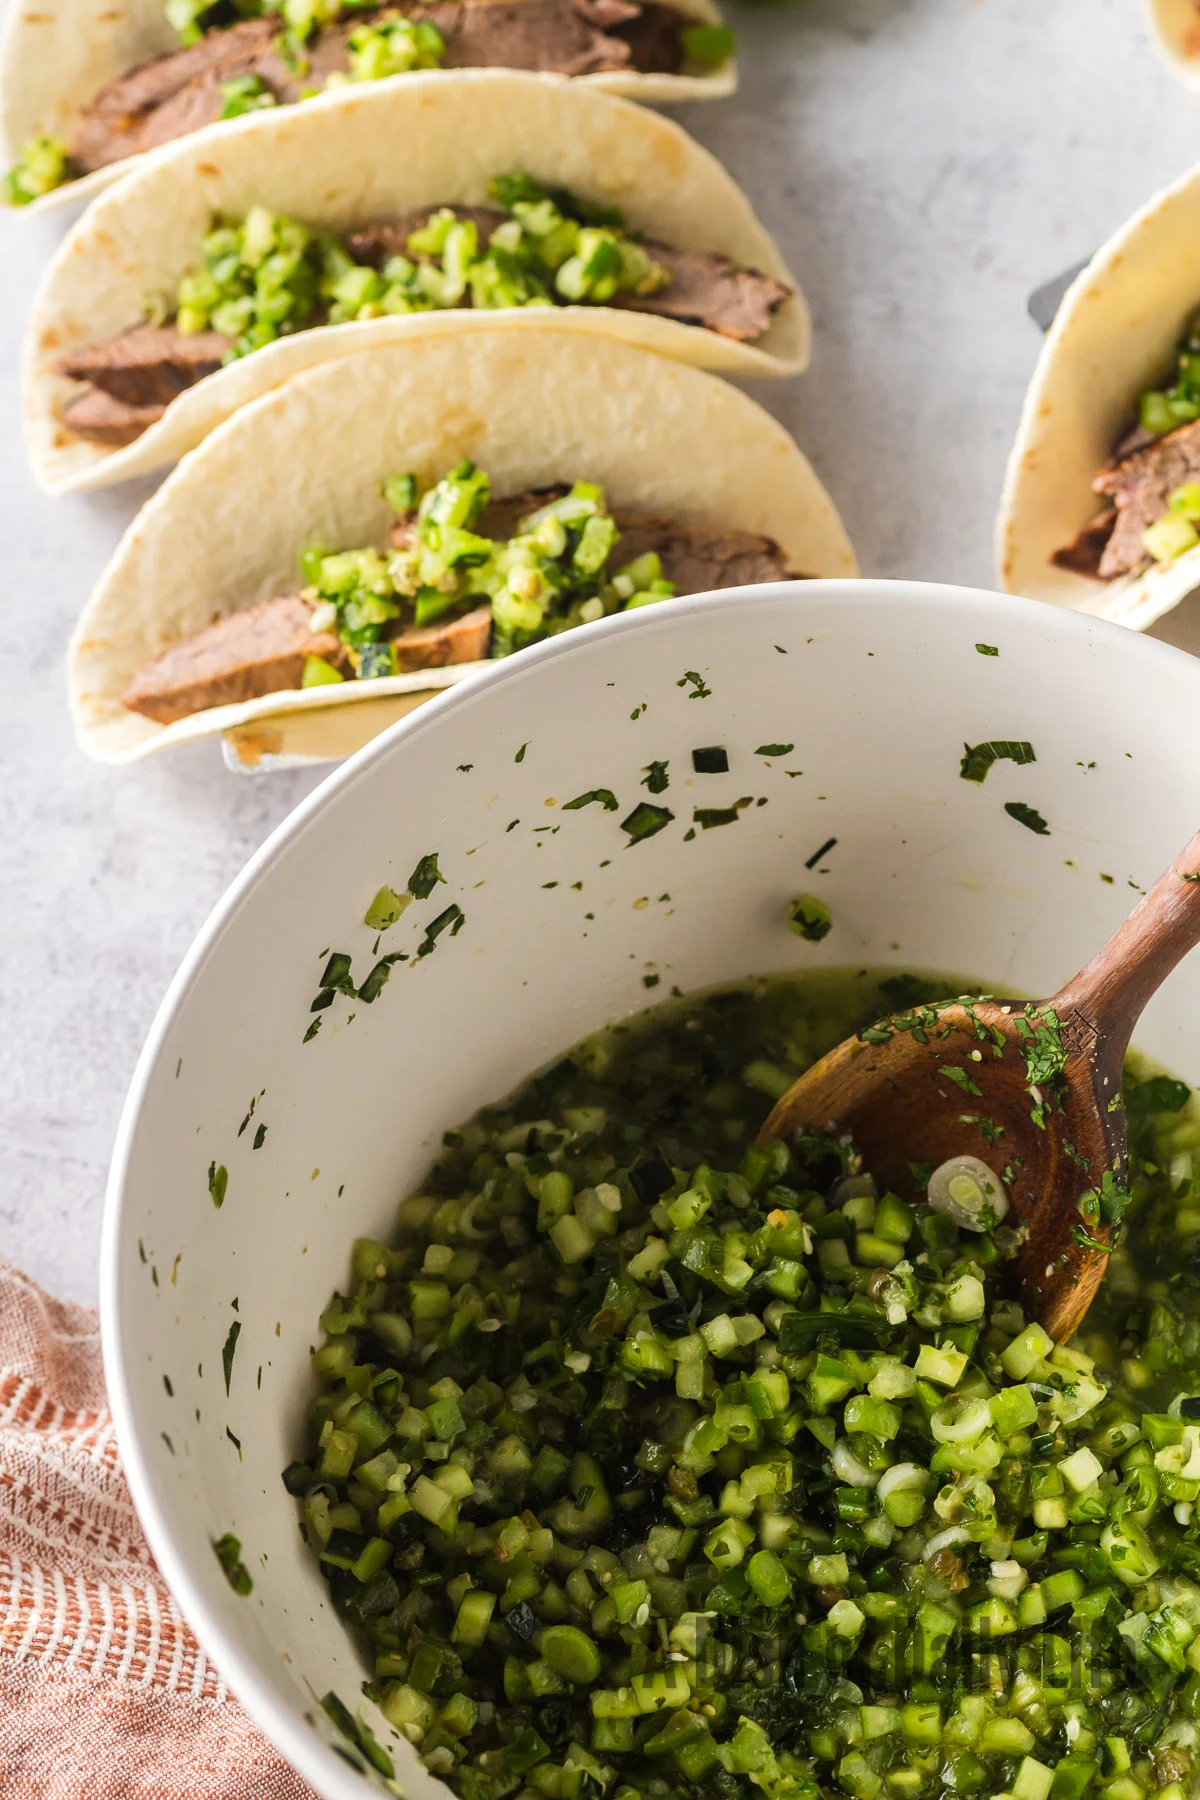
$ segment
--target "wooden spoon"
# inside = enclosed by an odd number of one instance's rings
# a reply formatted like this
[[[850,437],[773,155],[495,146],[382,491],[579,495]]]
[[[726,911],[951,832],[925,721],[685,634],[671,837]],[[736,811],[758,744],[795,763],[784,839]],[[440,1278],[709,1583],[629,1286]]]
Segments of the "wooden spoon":
[[[760,1137],[791,1140],[807,1129],[849,1133],[879,1183],[913,1200],[924,1197],[928,1169],[960,1154],[978,1157],[1001,1177],[1012,1212],[1028,1229],[1014,1266],[1025,1309],[1060,1343],[1075,1332],[1101,1280],[1121,1207],[1129,1151],[1121,1089],[1123,1060],[1135,1025],[1150,998],[1187,952],[1200,942],[1200,836],[1198,832],[1095,957],[1049,1001],[1029,1003],[984,999],[935,1003],[889,1019],[838,1046],[791,1086],[768,1117]]]

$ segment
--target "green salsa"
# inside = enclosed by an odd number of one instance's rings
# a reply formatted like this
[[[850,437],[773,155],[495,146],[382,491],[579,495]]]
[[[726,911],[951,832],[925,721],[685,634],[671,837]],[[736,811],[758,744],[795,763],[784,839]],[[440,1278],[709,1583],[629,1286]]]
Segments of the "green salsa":
[[[422,1192],[401,1202],[396,1242],[357,1241],[349,1283],[323,1313],[310,1453],[284,1473],[335,1601],[374,1659],[364,1693],[463,1800],[754,1800],[919,1800],[977,1794],[1027,1800],[1184,1800],[1196,1776],[1200,1698],[1200,1185],[1192,1168],[1200,1127],[1187,1087],[1138,1067],[1127,1072],[1132,1202],[1104,1287],[1073,1344],[1055,1347],[1010,1295],[1004,1274],[1021,1238],[1003,1203],[975,1205],[999,1178],[934,1172],[927,1206],[879,1192],[850,1143],[815,1134],[792,1146],[754,1141],[772,1103],[826,1048],[883,1014],[961,990],[961,983],[863,973],[750,983],[664,1006],[588,1039],[506,1101],[448,1133]],[[344,1696],[328,1695],[325,1709],[368,1760],[388,1774],[392,1755]]]

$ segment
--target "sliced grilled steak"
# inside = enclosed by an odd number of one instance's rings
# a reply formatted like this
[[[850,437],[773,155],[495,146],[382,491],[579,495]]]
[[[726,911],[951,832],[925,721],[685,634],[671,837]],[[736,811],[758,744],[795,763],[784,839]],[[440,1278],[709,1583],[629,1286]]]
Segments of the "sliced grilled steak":
[[[1102,558],[1117,519],[1115,509],[1108,508],[1094,516],[1084,525],[1073,540],[1053,553],[1050,560],[1053,565],[1069,571],[1092,577],[1098,577]]]
[[[247,20],[225,30],[208,34],[196,45],[153,59],[102,87],[85,110],[69,146],[73,162],[85,172],[150,149],[214,121],[221,109],[220,82],[259,71],[261,60],[270,57],[282,71],[271,49],[280,27],[274,18]]]
[[[437,205],[429,205],[349,233],[346,241],[351,255],[355,260],[379,269],[393,255],[407,255],[408,238],[414,232],[423,228],[439,209]],[[501,210],[451,203],[458,219],[475,222],[481,249],[489,243],[492,232],[509,217]],[[470,304],[467,297],[462,304]]]
[[[322,86],[328,74],[349,69],[347,38],[356,23],[370,22],[381,14],[367,10],[322,28],[307,49],[307,68],[299,75],[282,61],[275,48],[280,26],[275,18],[252,19],[208,34],[196,45],[151,60],[104,86],[85,110],[70,144],[71,159],[82,173],[152,149],[216,121],[222,109],[221,83],[253,73],[282,104],[297,100],[305,89]],[[446,41],[445,67],[502,67],[576,75],[630,67],[650,71],[677,70],[683,62],[680,32],[687,22],[666,6],[634,0],[433,0],[432,5],[402,2],[385,10],[434,23]]]
[[[1200,419],[1185,425],[1128,456],[1116,466],[1099,472],[1092,484],[1097,492],[1111,497],[1117,510],[1114,525],[1096,571],[1103,580],[1115,579],[1139,569],[1149,559],[1142,540],[1144,531],[1167,513],[1168,495],[1183,482],[1200,480]]]
[[[60,422],[78,437],[109,447],[121,447],[134,441],[163,415],[165,408],[160,403],[134,407],[96,388],[90,387],[64,406]]]
[[[122,705],[164,725],[202,710],[300,687],[306,656],[322,657],[349,677],[353,670],[344,645],[333,632],[315,632],[311,626],[312,603],[296,595],[278,597],[226,616],[152,659],[136,674],[121,697]],[[481,660],[487,653],[491,629],[490,608],[485,606],[458,619],[430,627],[403,631],[394,641],[399,673]]]
[[[332,632],[314,632],[311,625],[312,604],[295,595],[275,598],[228,615],[159,654],[138,671],[121,697],[122,705],[164,725],[199,711],[300,686],[306,656],[319,656],[348,673],[350,666],[342,641]]]
[[[679,523],[674,520],[618,511],[613,512],[621,534],[614,559],[620,565],[652,550],[660,556],[664,577],[674,583],[677,595],[695,594],[723,588],[786,579],[790,576],[778,545],[767,536]]]
[[[490,606],[485,605],[455,620],[427,627],[406,629],[392,640],[399,672],[404,673],[480,660],[488,654],[492,623]]]
[[[713,252],[677,249],[648,240],[645,246],[651,255],[671,272],[671,280],[668,286],[650,295],[621,294],[611,303],[618,307],[666,316],[704,327],[738,341],[751,342],[766,333],[777,310],[790,295],[790,288],[754,270],[738,267],[731,259]]]
[[[444,67],[504,67],[574,76],[631,66],[631,46],[608,31],[608,27],[635,18],[640,8],[611,0],[463,0],[448,11],[458,15],[446,24],[434,17],[448,44]]]
[[[669,285],[649,296],[622,294],[610,302],[613,306],[666,316],[713,330],[740,341],[753,341],[768,330],[775,312],[790,295],[790,288],[752,269],[739,268],[731,259],[715,252],[677,249],[654,240],[645,240],[645,249],[672,274]],[[408,236],[426,223],[438,207],[430,206],[349,234],[350,253],[358,260],[379,268],[392,255],[406,253]],[[507,216],[500,210],[454,205],[453,209],[461,218],[475,220],[482,247]]]
[[[612,29],[629,47],[631,66],[642,73],[679,73],[684,61],[680,32],[689,23],[667,6],[646,3],[640,9],[637,17],[624,24],[615,25]]]
[[[59,372],[70,379],[84,381],[130,407],[164,407],[193,384],[218,370],[230,345],[230,339],[216,332],[184,333],[173,325],[155,326],[143,323],[98,344],[63,356],[58,365]]]
[[[679,596],[727,587],[793,578],[775,541],[765,536],[683,523],[614,507],[613,512],[620,534],[610,565],[614,570],[650,551],[658,553],[665,578],[673,582]],[[567,486],[561,484],[489,501],[475,529],[483,536],[504,540],[514,535],[520,520],[568,492]],[[405,549],[411,540],[415,514],[393,527],[392,545]]]

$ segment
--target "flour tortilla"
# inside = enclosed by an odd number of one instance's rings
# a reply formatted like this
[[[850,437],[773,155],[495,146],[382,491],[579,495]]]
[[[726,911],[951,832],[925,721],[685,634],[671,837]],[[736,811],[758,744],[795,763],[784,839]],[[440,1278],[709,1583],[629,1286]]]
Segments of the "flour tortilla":
[[[1048,336],[1028,392],[1008,466],[998,525],[996,553],[1000,581],[1005,589],[1143,630],[1200,586],[1200,549],[1134,577],[1104,583],[1050,564],[1051,552],[1068,543],[1103,503],[1090,484],[1134,418],[1138,392],[1163,383],[1189,318],[1200,308],[1200,167],[1157,196],[1099,251],[1068,291]]]
[[[1186,86],[1200,90],[1200,11],[1193,0],[1146,0],[1146,11],[1152,34],[1172,71]]]
[[[15,163],[26,141],[44,134],[69,140],[84,109],[103,86],[153,58],[179,49],[179,38],[165,18],[162,0],[10,0],[0,37],[0,149],[6,167]],[[669,103],[726,97],[737,90],[737,65],[733,58],[704,75],[612,71],[575,78],[586,86],[646,103]],[[132,157],[64,184],[22,210],[38,212],[80,204],[141,165],[146,157]],[[722,22],[713,0],[663,0],[687,21],[705,25]],[[245,118],[194,133],[203,140],[243,128]],[[397,75],[382,85],[393,86],[411,78]],[[330,95],[303,104],[326,105]]]
[[[255,203],[340,232],[431,203],[485,204],[492,177],[514,169],[624,211],[629,227],[676,246],[720,251],[795,288],[782,256],[721,164],[676,125],[646,108],[561,78],[495,70],[422,74],[343,91],[327,104],[252,115],[232,129],[168,146],[93,204],[68,234],[42,280],[27,331],[24,376],[26,443],[37,481],[50,494],[95,488],[172,463],[242,404],[313,365],[374,345],[462,329],[480,316],[469,309],[381,318],[297,332],[234,362],[178,396],[160,420],[132,444],[118,450],[83,442],[62,428],[58,415],[77,386],[55,372],[63,352],[103,340],[140,320],[148,292],[173,293],[179,279],[195,262],[214,213],[240,217]],[[621,339],[700,366],[746,375],[787,375],[803,369],[808,356],[811,322],[799,293],[786,299],[760,343],[751,346],[669,318],[600,306],[555,307],[554,320],[591,338]],[[541,330],[548,308],[516,308],[488,313],[488,321],[516,331]]]
[[[781,426],[738,389],[705,373],[623,344],[598,344],[550,321],[536,334],[479,326],[378,348],[320,366],[245,407],[185,459],[137,515],[80,618],[69,652],[70,703],[80,745],[97,759],[120,763],[186,740],[233,732],[248,762],[296,749],[310,757],[348,754],[397,716],[396,696],[424,696],[470,675],[479,664],[271,695],[160,725],[120,706],[128,680],[150,657],[228,612],[298,588],[298,555],[307,544],[347,547],[384,542],[393,516],[379,492],[386,476],[412,470],[427,485],[464,457],[486,469],[497,497],[565,480],[600,481],[611,506],[770,535],[781,545],[788,567],[810,575],[847,576],[857,572],[854,555],[833,505],[802,453]],[[297,743],[289,746],[288,721],[296,723]]]

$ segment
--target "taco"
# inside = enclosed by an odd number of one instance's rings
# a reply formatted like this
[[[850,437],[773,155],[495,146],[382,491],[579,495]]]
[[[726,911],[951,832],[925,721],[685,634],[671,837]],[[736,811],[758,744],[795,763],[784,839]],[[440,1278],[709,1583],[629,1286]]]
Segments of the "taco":
[[[1172,72],[1187,85],[1194,88],[1200,87],[1200,0],[1147,0],[1146,10],[1152,33]]]
[[[9,204],[44,207],[90,196],[129,170],[131,160],[172,141],[252,113],[321,98],[349,85],[401,76],[415,70],[492,67],[561,74],[642,101],[673,101],[726,95],[736,87],[733,41],[710,0],[134,0],[109,8],[76,0],[43,0],[37,7],[10,6],[0,44],[0,165],[9,168],[2,193]]]
[[[646,108],[558,78],[497,71],[466,71],[359,89],[325,106],[246,121],[243,131],[170,146],[94,204],[63,241],[35,299],[26,344],[25,401],[27,442],[36,477],[49,493],[99,486],[170,463],[247,400],[316,362],[430,329],[459,331],[481,311],[511,329],[539,328],[548,317],[595,337],[620,338],[696,364],[748,374],[784,375],[804,367],[810,338],[807,310],[774,244],[725,170],[678,127]]]
[[[1006,589],[1139,628],[1149,626],[1200,584],[1200,169],[1155,198],[1105,245],[1070,287],[1047,338],[1030,387],[1009,464],[998,526],[997,554],[1000,579]]]
[[[468,675],[484,661],[620,610],[694,592],[803,575],[853,575],[854,556],[830,499],[789,434],[745,394],[708,374],[620,343],[603,347],[551,320],[538,334],[481,325],[375,348],[311,370],[235,414],[179,465],[136,517],[78,622],[68,661],[72,713],[81,747],[100,760],[121,762],[185,740],[232,733],[252,754],[343,755],[432,692]]]

